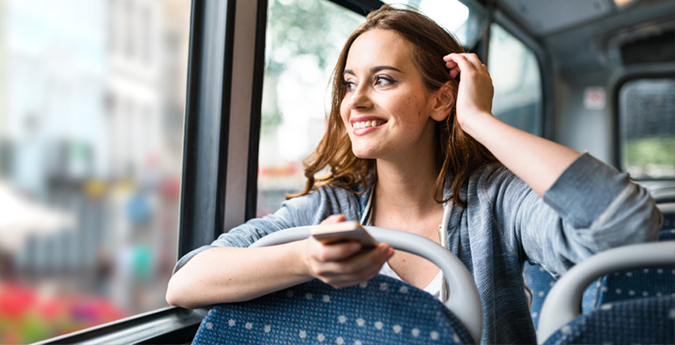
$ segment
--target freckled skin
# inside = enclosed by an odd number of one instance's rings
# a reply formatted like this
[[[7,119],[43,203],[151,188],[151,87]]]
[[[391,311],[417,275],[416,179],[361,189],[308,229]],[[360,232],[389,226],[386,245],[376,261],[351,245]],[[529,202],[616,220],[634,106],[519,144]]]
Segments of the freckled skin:
[[[435,121],[430,117],[432,104],[431,94],[424,85],[422,76],[412,61],[409,44],[395,33],[387,30],[376,29],[365,32],[355,40],[348,54],[345,69],[353,72],[347,79],[354,82],[354,90],[348,91],[341,105],[341,115],[350,137],[354,154],[359,158],[380,159],[403,162],[410,161],[421,151],[427,151],[434,147],[434,131]],[[360,116],[375,116],[388,122],[364,135],[355,135],[349,119]],[[380,75],[385,75],[393,78],[396,82],[385,86],[377,85],[372,81]],[[393,66],[397,71],[387,69],[372,73],[372,68],[377,66]]]

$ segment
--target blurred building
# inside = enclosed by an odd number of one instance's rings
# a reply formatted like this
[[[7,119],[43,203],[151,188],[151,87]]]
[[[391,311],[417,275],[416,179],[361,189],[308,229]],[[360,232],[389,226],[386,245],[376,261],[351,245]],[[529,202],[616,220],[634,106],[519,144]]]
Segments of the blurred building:
[[[4,89],[1,109],[2,127],[3,177],[16,188],[40,203],[72,213],[88,217],[95,216],[97,212],[90,213],[79,189],[87,179],[107,179],[109,145],[105,110],[102,105],[106,90],[107,70],[106,66],[105,29],[103,25],[104,1],[75,1],[51,2],[35,1],[5,1],[3,78]],[[105,229],[86,226],[92,222],[88,219],[80,223],[83,229],[57,229],[51,237],[38,239],[28,244],[24,251],[17,253],[19,271],[26,275],[37,276],[51,272],[80,272],[93,269],[98,234]]]
[[[163,294],[176,256],[178,205],[182,159],[183,116],[185,104],[190,12],[190,0],[0,0],[0,178],[37,204],[74,216],[78,223],[70,228],[56,228],[44,235],[33,236],[11,256],[14,274],[11,278],[0,272],[0,286],[9,279],[16,279],[38,291],[49,290],[60,296],[100,296],[111,301],[126,313],[137,313],[164,306]]]

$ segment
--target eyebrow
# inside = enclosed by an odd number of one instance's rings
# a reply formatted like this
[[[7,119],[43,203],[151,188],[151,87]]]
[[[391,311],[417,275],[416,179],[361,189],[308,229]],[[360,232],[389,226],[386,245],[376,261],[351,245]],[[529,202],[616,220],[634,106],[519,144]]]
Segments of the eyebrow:
[[[383,70],[392,70],[396,71],[400,73],[404,73],[402,71],[392,66],[384,65],[380,65],[382,66],[375,66],[371,68],[369,70],[371,74],[376,73]],[[343,72],[343,74],[348,74],[355,75],[355,73],[351,70],[348,69]]]

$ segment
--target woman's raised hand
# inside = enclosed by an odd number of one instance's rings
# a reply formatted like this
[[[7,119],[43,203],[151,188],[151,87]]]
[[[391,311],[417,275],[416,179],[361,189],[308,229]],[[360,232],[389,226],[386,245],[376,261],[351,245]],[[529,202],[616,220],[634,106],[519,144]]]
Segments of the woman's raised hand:
[[[445,65],[450,71],[450,77],[455,78],[460,75],[456,104],[456,114],[458,121],[464,130],[464,123],[470,118],[478,113],[491,114],[492,102],[494,91],[491,78],[487,68],[478,58],[475,54],[466,53],[460,54],[454,53],[444,56]]]
[[[475,54],[449,54],[443,58],[452,78],[460,76],[456,105],[456,115],[461,128],[468,134],[483,145],[505,166],[531,187],[539,196],[543,196],[544,192],[550,188],[563,172],[580,154],[576,151],[513,127],[499,120],[491,114],[492,101],[494,90],[487,66],[483,65]]]
[[[323,244],[311,236],[305,241],[304,262],[308,270],[308,274],[336,288],[352,286],[368,280],[377,275],[383,264],[394,254],[394,250],[387,243],[381,243],[374,249],[361,253],[361,245],[356,242],[348,242],[333,244]],[[333,215],[321,222],[322,225],[342,222],[346,220],[345,215]]]

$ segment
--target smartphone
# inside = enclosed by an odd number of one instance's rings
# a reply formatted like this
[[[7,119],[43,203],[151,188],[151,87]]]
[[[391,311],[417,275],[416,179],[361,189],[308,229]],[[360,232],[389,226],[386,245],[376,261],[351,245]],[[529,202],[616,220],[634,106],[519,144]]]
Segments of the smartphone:
[[[348,221],[339,223],[324,225],[319,225],[312,228],[311,235],[319,241],[325,244],[330,244],[351,241],[360,242],[363,248],[377,247],[378,243],[357,221]]]

